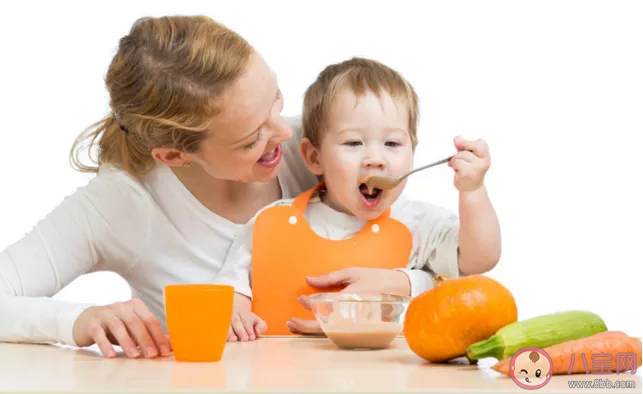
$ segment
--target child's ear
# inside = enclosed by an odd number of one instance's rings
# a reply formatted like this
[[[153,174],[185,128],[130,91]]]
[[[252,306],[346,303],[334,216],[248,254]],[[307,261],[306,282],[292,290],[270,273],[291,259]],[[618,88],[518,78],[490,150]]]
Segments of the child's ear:
[[[304,138],[300,145],[300,153],[304,160],[310,172],[320,177],[323,173],[323,163],[322,165],[319,149],[315,148],[314,146],[308,138]]]

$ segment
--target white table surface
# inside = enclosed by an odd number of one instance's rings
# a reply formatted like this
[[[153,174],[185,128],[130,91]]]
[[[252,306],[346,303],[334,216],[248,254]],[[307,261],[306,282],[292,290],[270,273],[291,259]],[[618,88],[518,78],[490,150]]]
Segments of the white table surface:
[[[390,349],[375,351],[341,351],[325,338],[264,338],[253,342],[227,344],[223,360],[217,363],[177,363],[172,356],[150,360],[140,359],[136,360],[126,359],[121,352],[116,359],[104,359],[96,347],[81,349],[50,345],[12,344],[0,343],[0,392],[68,393],[79,392],[137,392],[182,393],[191,391],[212,392],[388,392],[526,393],[530,391],[519,387],[510,379],[490,369],[496,359],[483,359],[477,366],[466,363],[432,364],[425,362],[411,352],[403,338],[398,338]],[[596,393],[617,392],[641,392],[641,370],[634,375],[629,372],[609,375],[568,375],[554,376],[546,385],[535,392],[592,392]],[[636,389],[570,389],[567,384],[570,379],[593,380],[598,378],[614,380],[628,380],[636,382]]]

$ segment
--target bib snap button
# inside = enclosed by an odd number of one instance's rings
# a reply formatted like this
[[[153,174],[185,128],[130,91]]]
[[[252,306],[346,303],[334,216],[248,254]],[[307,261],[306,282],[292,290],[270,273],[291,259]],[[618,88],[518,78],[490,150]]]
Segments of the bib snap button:
[[[377,224],[373,224],[375,225],[372,225],[372,231],[376,233],[379,231],[379,226]]]
[[[289,223],[293,225],[297,223],[297,218],[295,216],[291,216],[290,218],[289,216]]]

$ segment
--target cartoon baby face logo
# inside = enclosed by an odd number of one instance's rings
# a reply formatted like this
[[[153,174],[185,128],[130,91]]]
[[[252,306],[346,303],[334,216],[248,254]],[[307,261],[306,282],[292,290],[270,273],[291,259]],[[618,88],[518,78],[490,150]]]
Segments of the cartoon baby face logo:
[[[510,373],[512,378],[517,385],[526,389],[537,389],[547,384],[551,378],[553,364],[549,355],[544,350],[537,347],[524,347],[514,354],[510,362]]]

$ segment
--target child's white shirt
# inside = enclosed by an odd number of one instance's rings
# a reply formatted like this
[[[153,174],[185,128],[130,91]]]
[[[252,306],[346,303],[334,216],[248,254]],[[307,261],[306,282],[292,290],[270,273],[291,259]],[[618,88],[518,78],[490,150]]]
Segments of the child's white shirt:
[[[414,200],[402,196],[391,206],[391,217],[406,225],[413,237],[412,251],[406,269],[399,269],[408,275],[411,287],[411,296],[415,297],[433,287],[433,282],[425,267],[429,266],[438,274],[453,278],[460,276],[458,264],[459,236],[459,219],[454,213],[426,202]],[[242,228],[231,247],[216,282],[233,286],[237,292],[252,298],[250,275],[252,259],[252,239],[256,217],[264,210],[275,205],[291,205],[295,199],[284,199],[264,207],[257,215]],[[318,235],[333,240],[340,240],[352,237],[362,229],[366,222],[353,216],[335,210],[323,203],[316,195],[309,202],[303,215],[311,227]]]

